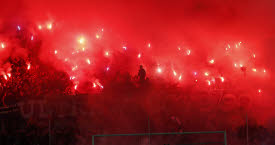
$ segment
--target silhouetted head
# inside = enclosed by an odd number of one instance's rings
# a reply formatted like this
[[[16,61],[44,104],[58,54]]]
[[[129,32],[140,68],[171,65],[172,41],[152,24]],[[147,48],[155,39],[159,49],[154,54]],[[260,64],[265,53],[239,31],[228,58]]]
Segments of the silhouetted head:
[[[144,66],[140,65],[140,69],[143,69],[143,67]]]

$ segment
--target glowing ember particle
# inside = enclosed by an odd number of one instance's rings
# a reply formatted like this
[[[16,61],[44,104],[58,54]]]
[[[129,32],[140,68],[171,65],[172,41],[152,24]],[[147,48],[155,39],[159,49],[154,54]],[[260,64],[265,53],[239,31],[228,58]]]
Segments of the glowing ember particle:
[[[258,93],[262,93],[262,90],[260,89],[258,89]]]
[[[237,65],[238,64],[234,63],[234,66],[237,67]]]
[[[78,40],[78,41],[80,44],[84,44],[85,40],[85,38],[84,37],[80,37]]]
[[[11,77],[11,73],[7,73],[8,77]]]
[[[226,52],[228,49],[229,48],[225,48]]]
[[[59,52],[56,50],[53,52],[56,54]]]
[[[239,42],[239,47],[240,45],[240,44],[243,42]]]
[[[257,72],[257,69],[255,68],[252,69],[253,72]]]
[[[41,30],[42,28],[42,26],[40,25],[38,25],[38,29]]]
[[[77,77],[73,76],[69,78],[71,79],[69,80],[73,80]]]
[[[91,64],[89,59],[87,57],[86,62],[89,64]]]
[[[139,53],[138,56],[138,58],[141,58],[141,53]]]
[[[5,79],[6,80],[7,80],[7,76],[5,75],[3,75]]]
[[[93,83],[93,87],[95,88],[96,87],[96,83]]]
[[[230,48],[230,45],[228,43],[228,48]]]
[[[182,76],[180,75],[178,79],[181,80]]]
[[[211,85],[211,81],[207,80],[208,85],[210,86]]]
[[[257,55],[253,54],[253,58],[257,57],[255,56]]]
[[[107,66],[106,71],[109,71],[110,68],[108,67]]]
[[[178,48],[179,52],[181,49],[179,46]]]
[[[85,48],[83,46],[82,51],[85,51]]]
[[[173,70],[173,71],[174,76],[178,76],[177,75],[176,71]]]
[[[4,48],[5,48],[5,44],[3,43],[1,43],[1,47]]]
[[[159,73],[163,72],[162,71],[162,70],[159,66],[157,69],[158,74]]]
[[[243,67],[243,65],[241,64],[238,65],[241,67]]]
[[[75,85],[74,88],[76,90],[78,86],[79,85]]]
[[[102,27],[101,31],[103,32],[104,30]]]
[[[128,48],[125,46],[123,46],[123,49],[126,50]]]
[[[52,28],[52,24],[50,23],[48,24],[47,25],[47,29],[51,30]]]
[[[31,40],[35,39],[33,38],[35,37],[31,36]]]
[[[197,78],[195,81],[196,82],[198,82]]]
[[[96,38],[99,39],[99,35],[97,34],[96,33]]]
[[[237,43],[236,45],[235,45],[237,49],[238,47]]]
[[[19,27],[18,25],[17,28],[20,32],[21,28],[20,25]]]
[[[68,58],[65,58],[64,61],[68,61]]]
[[[187,55],[190,55],[191,54],[191,50],[188,49],[186,52]]]
[[[29,70],[31,66],[31,64],[27,64],[27,69]]]
[[[220,77],[222,83],[223,81],[224,83],[224,77]]]
[[[264,68],[263,72],[266,73],[266,70]]]
[[[197,72],[194,72],[195,77],[197,74]]]
[[[148,45],[149,49],[151,46],[150,42]]]
[[[79,66],[76,66],[72,68],[72,71],[76,70],[78,67]]]
[[[209,73],[207,72],[204,73],[205,76],[209,76]]]
[[[106,56],[109,56],[109,52],[107,50],[105,53]]]
[[[211,64],[212,64],[216,61],[213,59],[212,59],[208,62]]]

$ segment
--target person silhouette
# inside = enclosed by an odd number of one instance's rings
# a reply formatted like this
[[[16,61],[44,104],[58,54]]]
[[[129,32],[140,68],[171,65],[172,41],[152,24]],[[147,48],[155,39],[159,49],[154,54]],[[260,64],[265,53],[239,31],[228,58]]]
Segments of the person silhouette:
[[[138,74],[139,81],[143,82],[144,81],[145,81],[146,76],[146,72],[142,65],[140,65],[140,68]]]

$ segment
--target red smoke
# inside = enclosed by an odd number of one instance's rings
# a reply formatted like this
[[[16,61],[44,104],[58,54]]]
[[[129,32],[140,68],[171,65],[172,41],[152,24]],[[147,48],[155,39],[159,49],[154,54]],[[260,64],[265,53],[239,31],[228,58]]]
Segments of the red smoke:
[[[0,7],[0,40],[6,48],[0,49],[3,75],[7,75],[9,66],[5,66],[5,60],[10,56],[20,56],[25,57],[28,53],[13,37],[19,31],[30,31],[29,41],[41,41],[41,47],[30,52],[45,64],[65,72],[69,75],[75,89],[83,93],[99,92],[103,93],[100,97],[106,97],[109,101],[111,108],[120,107],[114,104],[121,103],[111,96],[137,97],[141,95],[152,96],[151,100],[145,97],[142,101],[134,99],[126,103],[138,104],[132,110],[139,108],[151,116],[155,122],[156,126],[164,126],[161,122],[161,116],[168,116],[165,107],[151,104],[152,100],[159,103],[168,102],[167,106],[174,107],[168,111],[181,115],[177,107],[181,106],[175,99],[167,98],[162,96],[169,96],[170,87],[179,88],[176,92],[186,100],[194,104],[182,109],[191,110],[198,113],[203,112],[211,114],[208,110],[210,106],[218,110],[218,115],[212,118],[227,118],[218,120],[222,123],[210,129],[223,129],[242,124],[241,120],[232,113],[236,104],[242,107],[241,98],[250,99],[250,104],[244,108],[250,108],[251,103],[257,107],[273,108],[273,104],[274,72],[274,43],[274,2],[269,0],[265,1],[255,1],[216,0],[204,1],[200,0],[184,1],[98,1],[81,0],[77,1],[59,1],[51,0],[43,1],[20,0],[16,1],[5,1]],[[145,89],[144,94],[139,94],[134,88],[133,78],[137,73],[139,65],[143,65],[151,82],[150,91]],[[233,100],[230,105],[218,100],[222,98],[215,96],[201,96],[201,91],[211,93],[214,85],[218,86],[225,90],[222,94]],[[268,123],[274,116],[264,110],[251,113],[252,118],[265,125],[272,128]],[[190,125],[190,131],[193,127],[198,130],[205,127],[201,121],[187,122],[184,123]],[[105,108],[103,100],[92,98],[93,104],[101,104],[93,108],[100,110]],[[198,117],[187,111],[183,113],[192,120],[198,120]],[[111,118],[113,113],[105,109],[104,117]],[[231,123],[226,121],[233,117],[237,118],[237,124]],[[140,125],[131,119],[128,126]],[[123,119],[133,117],[126,113],[120,117]],[[226,115],[220,113],[219,109],[230,113]],[[117,82],[123,82],[120,87],[115,86]],[[127,93],[121,95],[119,89],[123,90]],[[32,65],[27,64],[28,69],[32,69]],[[168,87],[162,90],[161,85]],[[156,112],[162,109],[163,114]],[[159,97],[158,91],[163,94]],[[121,125],[118,120],[115,124]],[[205,103],[200,102],[205,98]],[[207,110],[201,111],[200,107]],[[131,82],[133,86],[126,83]],[[142,117],[147,116],[141,113]],[[181,119],[186,120],[183,116]]]

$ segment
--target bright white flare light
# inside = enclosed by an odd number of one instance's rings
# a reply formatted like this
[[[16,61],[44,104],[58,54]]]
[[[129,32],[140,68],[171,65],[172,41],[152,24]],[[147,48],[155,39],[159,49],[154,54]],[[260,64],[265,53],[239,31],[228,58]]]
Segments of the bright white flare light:
[[[139,53],[138,56],[138,58],[141,58],[141,53]]]
[[[5,75],[3,75],[5,79],[6,80],[7,80],[7,76]]]
[[[173,71],[174,76],[178,76],[177,75],[176,71]]]
[[[122,49],[127,50],[127,47],[125,46],[122,47],[124,48]]]
[[[47,25],[47,29],[50,30],[52,29],[52,24],[50,23],[48,24]]]
[[[97,85],[95,84],[97,83],[93,83],[93,86],[95,89]]]
[[[207,80],[208,85],[210,86],[211,85],[211,81]]]
[[[109,56],[109,52],[107,50],[105,53],[105,56]]]
[[[220,77],[222,83],[223,81],[224,83],[224,77]]]
[[[99,35],[97,34],[96,33],[96,38],[99,39]]]
[[[41,30],[42,28],[42,26],[40,25],[38,25],[38,29]]]
[[[158,74],[159,73],[163,72],[162,71],[162,70],[159,66],[157,69]]]
[[[188,56],[189,55],[191,54],[191,50],[188,49],[186,52]]]
[[[90,60],[87,58],[86,61],[88,64],[91,64]]]
[[[4,48],[5,48],[5,44],[3,43],[1,43],[1,47]]]
[[[258,89],[258,93],[262,93],[262,90],[260,89]]]
[[[59,52],[56,50],[53,52],[56,54]]]
[[[213,59],[212,59],[208,62],[211,64],[212,64],[216,61]]]
[[[78,40],[78,41],[80,44],[84,44],[85,40],[85,38],[84,37],[80,37]]]
[[[30,70],[31,64],[28,64],[27,67],[28,70]]]
[[[255,68],[252,69],[253,72],[257,72],[257,69]]]
[[[182,76],[180,75],[178,79],[181,80]]]
[[[205,76],[209,76],[209,73],[207,72],[204,73]]]

